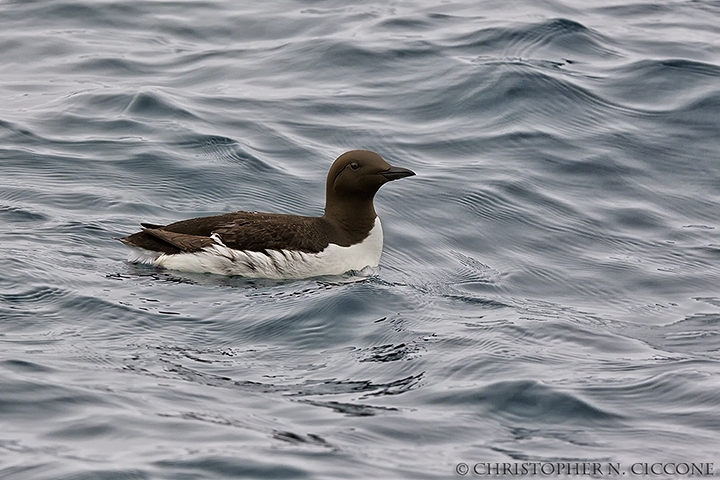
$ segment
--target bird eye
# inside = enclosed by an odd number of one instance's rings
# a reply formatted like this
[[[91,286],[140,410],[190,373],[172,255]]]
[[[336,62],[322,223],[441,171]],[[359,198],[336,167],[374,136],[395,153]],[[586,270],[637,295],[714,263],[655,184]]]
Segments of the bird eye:
[[[358,170],[359,166],[358,163],[354,162],[350,163],[351,170]]]

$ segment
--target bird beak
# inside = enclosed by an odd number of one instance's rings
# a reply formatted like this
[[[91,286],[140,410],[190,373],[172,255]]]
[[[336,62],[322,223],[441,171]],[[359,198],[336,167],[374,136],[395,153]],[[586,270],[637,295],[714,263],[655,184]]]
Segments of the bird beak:
[[[379,172],[379,174],[385,177],[387,181],[391,181],[415,175],[415,173],[408,169],[400,167],[392,167],[384,171]]]

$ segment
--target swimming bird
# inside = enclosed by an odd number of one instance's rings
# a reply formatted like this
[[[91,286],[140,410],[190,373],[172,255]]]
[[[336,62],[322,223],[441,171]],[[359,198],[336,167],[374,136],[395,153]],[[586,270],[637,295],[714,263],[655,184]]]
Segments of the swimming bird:
[[[327,176],[325,212],[319,217],[241,211],[180,221],[166,225],[143,223],[141,231],[120,239],[124,244],[141,249],[141,253],[133,256],[132,261],[180,271],[234,275],[255,278],[294,279],[328,275],[336,275],[378,266],[383,246],[382,226],[374,208],[373,198],[380,187],[387,182],[415,175],[411,170],[392,166],[374,151],[354,150],[340,155],[332,165]]]

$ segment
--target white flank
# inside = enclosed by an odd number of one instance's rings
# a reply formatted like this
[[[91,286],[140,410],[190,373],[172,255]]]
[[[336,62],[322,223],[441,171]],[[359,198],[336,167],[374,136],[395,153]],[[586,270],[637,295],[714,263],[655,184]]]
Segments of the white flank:
[[[216,244],[194,253],[164,254],[142,250],[136,250],[136,254],[131,256],[130,261],[137,263],[143,263],[179,271],[228,275],[237,275],[251,278],[294,279],[328,275],[339,275],[349,271],[360,271],[367,267],[378,267],[383,245],[383,234],[380,219],[376,217],[375,224],[368,237],[358,244],[347,247],[331,244],[322,251],[316,254],[285,250],[271,250],[266,254],[262,252],[236,250],[225,246],[217,236],[211,236]]]

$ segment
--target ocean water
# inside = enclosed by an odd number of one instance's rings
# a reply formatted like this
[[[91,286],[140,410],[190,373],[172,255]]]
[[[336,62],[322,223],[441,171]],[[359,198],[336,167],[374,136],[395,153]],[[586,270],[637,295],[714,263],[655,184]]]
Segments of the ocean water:
[[[656,462],[720,466],[720,4],[717,0],[375,1],[54,1],[0,1],[0,479],[94,479],[357,478],[406,479],[522,477],[497,470],[502,463],[543,465],[546,478],[617,477],[676,478],[683,470],[643,471]],[[385,230],[385,250],[376,276],[267,281],[157,270],[127,262],[128,249],[116,239],[137,230],[140,221],[160,223],[242,209],[311,215],[322,214],[325,174],[336,156],[354,148],[371,149],[418,175],[383,187],[375,202]],[[601,464],[594,474],[558,466]]]

